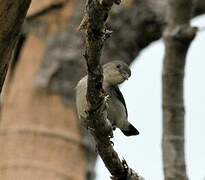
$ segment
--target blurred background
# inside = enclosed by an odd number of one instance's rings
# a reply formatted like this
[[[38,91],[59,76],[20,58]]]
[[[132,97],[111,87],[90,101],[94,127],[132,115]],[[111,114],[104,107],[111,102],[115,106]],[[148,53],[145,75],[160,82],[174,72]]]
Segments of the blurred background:
[[[101,160],[98,158],[96,168],[94,165],[96,160],[89,146],[84,144],[82,130],[77,119],[75,109],[75,86],[79,79],[86,73],[85,62],[83,56],[85,44],[84,33],[77,30],[83,16],[86,1],[80,0],[32,0],[19,40],[15,47],[1,97],[0,142],[0,180],[63,180],[67,179],[82,180],[93,180],[96,175],[96,180],[109,179],[110,175]],[[129,165],[147,180],[164,180],[162,157],[162,104],[161,100],[162,92],[162,74],[164,51],[164,45],[161,38],[165,23],[165,3],[158,0],[124,0],[120,6],[114,6],[111,12],[107,27],[113,30],[113,34],[106,43],[102,57],[103,63],[113,60],[123,60],[131,66],[132,72],[131,78],[120,87],[125,98],[128,109],[129,119],[140,131],[140,135],[135,137],[125,137],[117,129],[114,134],[114,147],[121,158],[125,158]],[[205,41],[205,16],[199,16],[205,12],[205,4],[198,0],[193,16],[192,24],[200,28],[198,33],[189,50],[186,66],[185,81],[185,105],[186,109],[185,134],[185,148],[187,171],[190,180],[203,180],[205,176],[205,146],[203,142],[205,122],[203,120],[205,116],[204,111],[205,100],[203,78],[204,57],[203,53]]]

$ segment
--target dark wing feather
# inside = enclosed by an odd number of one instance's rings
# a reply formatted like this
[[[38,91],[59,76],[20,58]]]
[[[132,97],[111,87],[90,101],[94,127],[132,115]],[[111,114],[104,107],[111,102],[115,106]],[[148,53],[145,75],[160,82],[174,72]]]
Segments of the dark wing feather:
[[[114,86],[110,87],[113,89],[113,94],[118,98],[120,102],[124,105],[126,113],[126,116],[128,116],[126,104],[123,96],[118,86]]]

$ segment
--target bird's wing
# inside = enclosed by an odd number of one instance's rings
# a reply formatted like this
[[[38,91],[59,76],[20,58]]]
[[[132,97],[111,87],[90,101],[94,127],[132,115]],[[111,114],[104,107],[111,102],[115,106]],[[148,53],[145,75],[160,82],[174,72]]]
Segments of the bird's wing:
[[[128,116],[126,104],[123,96],[118,86],[113,86],[111,87],[114,91],[113,92],[114,94],[124,106],[125,108],[126,116]]]

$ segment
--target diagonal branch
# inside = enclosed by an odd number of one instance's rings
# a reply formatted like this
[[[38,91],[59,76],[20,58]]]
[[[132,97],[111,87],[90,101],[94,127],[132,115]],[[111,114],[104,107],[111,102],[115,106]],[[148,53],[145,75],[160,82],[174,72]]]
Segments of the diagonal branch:
[[[105,94],[103,88],[102,89],[103,75],[102,68],[100,64],[100,59],[104,42],[106,38],[108,32],[105,27],[105,23],[107,19],[109,11],[114,3],[118,4],[121,2],[114,0],[100,0],[102,1],[94,0],[87,0],[86,9],[86,15],[82,23],[86,23],[86,45],[85,58],[87,63],[88,73],[88,87],[87,91],[88,111],[89,126],[92,134],[94,136],[96,143],[98,152],[103,161],[105,165],[112,175],[112,178],[118,180],[123,179],[127,179],[138,180],[139,176],[131,169],[127,165],[125,161],[121,161],[114,149],[110,140],[113,135],[111,125],[107,119],[106,105],[105,98]]]

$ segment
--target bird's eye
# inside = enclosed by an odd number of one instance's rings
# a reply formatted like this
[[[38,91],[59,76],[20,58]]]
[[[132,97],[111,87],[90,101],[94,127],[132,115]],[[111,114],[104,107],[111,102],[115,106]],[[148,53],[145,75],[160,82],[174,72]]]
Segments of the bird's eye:
[[[119,63],[116,67],[119,69],[121,66]]]

